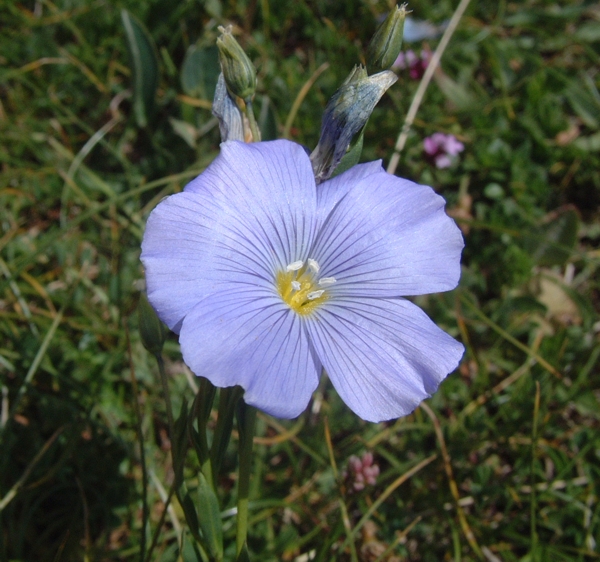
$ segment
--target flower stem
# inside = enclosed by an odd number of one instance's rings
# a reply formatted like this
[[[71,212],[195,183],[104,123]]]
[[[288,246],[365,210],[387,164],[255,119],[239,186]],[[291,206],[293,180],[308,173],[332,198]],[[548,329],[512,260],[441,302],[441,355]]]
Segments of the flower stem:
[[[251,99],[249,98],[245,100],[245,111],[248,118],[253,139],[253,142],[259,142],[261,139],[261,134],[255,117]]]
[[[179,471],[177,467],[178,460],[174,445],[176,441],[175,427],[168,383],[168,380],[164,363],[161,353],[156,353],[155,356],[158,366],[163,392],[167,414],[169,429],[169,433],[171,441],[171,456],[172,466],[175,473],[175,479],[174,483],[175,493],[180,504],[183,505],[183,499],[181,493],[180,487],[182,483],[178,478]],[[183,547],[183,533],[179,538],[179,550],[181,551]]]
[[[173,440],[175,435],[173,414],[168,385],[168,380],[163,359],[161,354],[157,353],[155,356],[158,366],[166,408],[169,427],[170,438]],[[172,458],[174,452],[171,446],[171,450]],[[174,463],[176,461],[172,459]]]
[[[256,409],[248,405],[241,398],[238,408],[239,446],[239,468],[236,531],[236,559],[239,558],[246,544],[248,524],[248,506],[250,475],[252,468],[252,452],[256,418]]]
[[[456,9],[427,67],[412,101],[408,111],[402,128],[396,142],[393,153],[387,168],[388,174],[394,174],[400,158],[400,154],[404,147],[410,130],[426,91],[442,56],[464,13],[471,0],[461,0]]]
[[[124,322],[125,332],[133,393],[133,401],[136,424],[136,430],[140,454],[140,462],[142,474],[142,526],[140,536],[140,561],[144,562],[146,557],[146,534],[148,527],[149,518],[148,495],[148,476],[145,453],[142,416],[140,404],[140,396],[133,361],[129,331],[127,323]]]
[[[533,427],[531,443],[531,454],[530,475],[531,483],[530,506],[530,531],[531,537],[530,542],[531,546],[530,551],[530,559],[534,562],[538,562],[539,558],[538,549],[538,538],[536,518],[537,507],[536,486],[536,454],[538,435],[538,428],[540,404],[540,383],[536,380],[536,388],[534,404],[533,421]]]

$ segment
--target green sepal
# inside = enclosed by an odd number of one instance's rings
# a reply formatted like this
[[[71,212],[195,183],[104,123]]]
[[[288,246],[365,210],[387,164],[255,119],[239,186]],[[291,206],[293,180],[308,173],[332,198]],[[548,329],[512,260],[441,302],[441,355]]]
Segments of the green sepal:
[[[198,474],[199,484],[197,491],[198,505],[198,516],[200,529],[204,538],[203,542],[206,547],[210,557],[217,562],[223,560],[223,535],[220,509],[218,499],[212,487],[202,473]]]
[[[218,28],[221,34],[216,43],[218,48],[221,68],[228,89],[230,93],[246,101],[253,96],[256,90],[257,81],[255,68],[247,55],[232,34],[230,25],[227,28],[223,27]]]
[[[376,71],[390,69],[401,51],[406,13],[406,4],[399,6],[395,6],[375,33],[368,46],[366,55],[367,65],[370,71]]]
[[[165,327],[158,317],[154,309],[149,302],[145,292],[141,292],[138,304],[138,318],[140,335],[142,343],[147,350],[155,356],[161,353],[166,337],[166,331]]]
[[[366,130],[367,123],[365,123],[356,140],[351,145],[347,152],[342,158],[339,164],[334,171],[331,177],[334,177],[348,170],[358,163],[362,153],[365,128]]]

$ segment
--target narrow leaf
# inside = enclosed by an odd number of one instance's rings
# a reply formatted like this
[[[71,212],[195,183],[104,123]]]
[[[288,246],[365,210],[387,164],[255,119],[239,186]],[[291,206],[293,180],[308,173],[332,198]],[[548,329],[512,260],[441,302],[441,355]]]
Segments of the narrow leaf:
[[[199,486],[197,491],[198,503],[198,519],[204,542],[211,557],[219,562],[223,557],[223,535],[221,517],[219,505],[217,497],[213,489],[201,472],[199,474]]]
[[[125,31],[133,80],[133,101],[136,120],[140,127],[146,127],[152,114],[158,82],[158,58],[155,45],[149,33],[140,21],[130,14],[127,10],[123,9],[121,13],[122,20]]]
[[[191,45],[187,50],[181,70],[181,84],[184,91],[187,95],[197,98],[209,100],[213,99],[220,71],[217,46],[213,46],[206,48],[200,48],[195,45]]]
[[[579,226],[579,217],[576,211],[570,207],[560,211],[548,222],[540,226],[535,233],[526,234],[524,238],[526,248],[537,264],[541,266],[563,265],[569,259],[577,240],[577,233]]]

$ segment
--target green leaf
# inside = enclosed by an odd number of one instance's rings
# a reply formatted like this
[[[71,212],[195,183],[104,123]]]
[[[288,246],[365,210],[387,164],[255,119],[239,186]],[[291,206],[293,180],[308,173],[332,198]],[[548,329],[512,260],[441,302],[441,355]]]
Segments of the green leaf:
[[[588,136],[583,136],[578,138],[574,140],[572,144],[579,149],[586,152],[600,152],[600,132],[598,132]]]
[[[436,82],[441,91],[452,104],[460,111],[467,111],[471,110],[477,105],[475,96],[463,85],[457,82],[444,73],[438,73],[435,77]]]
[[[221,516],[218,499],[212,487],[200,471],[199,476],[199,486],[197,491],[198,503],[198,512],[199,525],[209,554],[214,560],[221,561],[223,558],[223,536]]]
[[[198,129],[189,123],[188,122],[170,117],[169,120],[174,132],[186,142],[191,148],[195,148],[197,143],[198,135]]]
[[[597,21],[587,21],[582,24],[578,28],[574,33],[573,38],[579,41],[586,42],[595,42],[600,41],[600,26]]]
[[[250,557],[248,549],[246,544],[244,544],[244,545],[238,556],[236,560],[236,562],[250,562]]]
[[[220,20],[222,16],[222,6],[220,0],[204,0],[204,6],[209,15]]]
[[[573,109],[576,113],[587,126],[596,130],[600,125],[600,101],[594,95],[586,81],[582,80],[574,83],[564,92]]]
[[[258,119],[258,123],[261,134],[262,141],[273,140],[278,139],[277,119],[271,99],[266,95],[261,98],[260,111]]]
[[[141,127],[146,127],[153,112],[156,92],[158,85],[158,58],[155,45],[152,38],[142,23],[130,14],[127,10],[123,9],[121,13],[122,22],[125,30],[133,80],[133,103],[137,124]]]
[[[562,211],[550,221],[542,226],[535,232],[525,236],[525,246],[531,257],[538,265],[542,266],[563,265],[569,258],[577,240],[577,233],[579,225],[579,217],[577,213],[574,209],[568,208]]]
[[[199,532],[200,526],[197,511],[189,492],[186,492],[182,499],[181,504],[188,527],[195,539],[197,541],[204,546],[204,542]]]
[[[188,96],[212,101],[220,71],[217,46],[213,46],[206,48],[200,48],[195,45],[191,45],[188,49],[185,56],[181,71],[181,87]]]

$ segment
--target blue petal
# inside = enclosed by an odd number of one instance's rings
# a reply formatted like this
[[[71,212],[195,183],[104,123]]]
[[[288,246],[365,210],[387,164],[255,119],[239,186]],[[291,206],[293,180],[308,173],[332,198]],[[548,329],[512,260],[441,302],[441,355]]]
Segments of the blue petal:
[[[174,195],[161,202],[150,215],[142,244],[142,261],[145,267],[149,300],[167,325],[178,333],[184,317],[199,301],[227,287],[248,285],[272,288],[276,271],[297,260],[305,260],[315,232],[316,188],[308,155],[300,146],[287,141],[250,144],[230,142],[222,144],[222,152],[206,171],[188,185],[183,193]]]
[[[314,221],[316,209],[316,186],[309,157],[300,145],[284,140],[255,143],[226,142],[222,144],[220,156],[208,167],[206,171],[186,186],[185,191],[215,198],[223,207],[226,213],[234,213],[243,220],[243,233],[247,236],[261,238],[273,254],[272,262],[278,267],[283,267],[292,262],[303,258],[314,236]]]
[[[216,233],[213,229],[222,210],[212,202],[191,194],[180,193],[163,200],[149,217],[143,239],[141,259],[145,267],[147,291],[150,301],[163,321],[178,333],[182,319],[202,298],[214,292],[219,272],[214,265],[214,250]]]
[[[180,332],[180,342],[184,360],[195,374],[207,378],[218,387],[241,385],[245,390],[244,398],[246,402],[274,416],[285,418],[295,418],[305,409],[318,383],[321,366],[312,349],[305,331],[302,318],[292,312],[279,298],[262,289],[247,288],[223,291],[199,303],[185,318]]]
[[[331,295],[390,297],[424,294],[449,290],[457,285],[460,275],[460,256],[464,243],[458,227],[444,212],[445,201],[430,188],[380,172],[356,181],[329,214],[318,234],[311,255],[320,263],[322,277],[336,277],[337,283],[331,289]]]
[[[415,305],[403,299],[362,299],[329,301],[307,321],[307,329],[316,352],[337,391],[346,404],[364,420],[375,422],[397,418],[409,414],[423,400],[433,393],[447,374],[456,368],[464,352],[463,346],[439,328]]]
[[[373,174],[383,171],[381,160],[371,162],[354,166],[345,172],[321,184],[317,188],[317,203],[318,225],[320,227],[337,203],[361,180]]]

